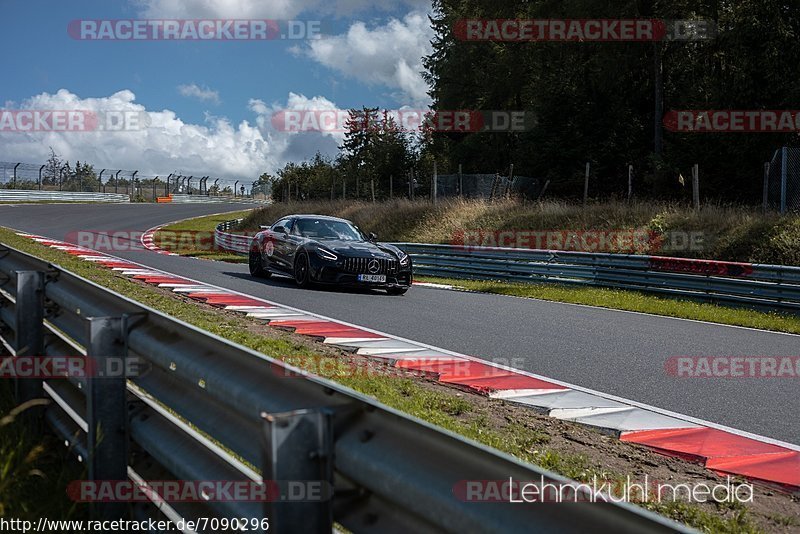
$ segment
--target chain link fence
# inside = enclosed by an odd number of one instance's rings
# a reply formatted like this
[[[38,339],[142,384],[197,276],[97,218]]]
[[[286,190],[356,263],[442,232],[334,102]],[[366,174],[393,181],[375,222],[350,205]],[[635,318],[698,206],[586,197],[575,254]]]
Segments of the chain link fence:
[[[489,199],[498,198],[503,198],[511,196],[530,200],[539,198],[543,191],[544,187],[541,180],[535,178],[520,176],[511,178],[494,174],[453,174],[437,176],[436,192],[438,197],[444,197],[485,198]]]
[[[782,147],[776,151],[769,165],[765,180],[765,204],[767,209],[786,213],[790,211],[800,211],[800,148],[790,147]]]

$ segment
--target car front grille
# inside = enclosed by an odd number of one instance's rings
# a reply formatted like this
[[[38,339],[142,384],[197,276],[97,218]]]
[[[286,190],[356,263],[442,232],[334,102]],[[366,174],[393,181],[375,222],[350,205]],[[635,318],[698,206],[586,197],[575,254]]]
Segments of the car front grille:
[[[397,272],[398,263],[396,259],[358,257],[360,258],[345,258],[343,268],[345,272],[357,274],[389,274]],[[369,265],[373,260],[378,262],[378,271],[369,271]]]

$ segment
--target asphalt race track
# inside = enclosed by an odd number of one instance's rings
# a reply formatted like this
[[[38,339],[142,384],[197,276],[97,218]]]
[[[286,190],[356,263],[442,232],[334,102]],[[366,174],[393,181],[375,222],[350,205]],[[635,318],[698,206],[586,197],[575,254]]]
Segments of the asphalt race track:
[[[392,297],[375,292],[320,290],[299,290],[287,279],[254,280],[249,277],[247,266],[163,255],[144,250],[126,251],[102,251],[159,269],[436,346],[489,359],[548,377],[795,444],[800,443],[800,399],[799,378],[693,379],[671,377],[665,370],[665,363],[671,356],[800,356],[800,336],[765,332],[647,315],[526,299],[415,287],[402,297]],[[182,218],[245,209],[243,204],[101,204],[69,205],[0,205],[0,225],[66,241],[75,230],[114,231],[141,231]]]

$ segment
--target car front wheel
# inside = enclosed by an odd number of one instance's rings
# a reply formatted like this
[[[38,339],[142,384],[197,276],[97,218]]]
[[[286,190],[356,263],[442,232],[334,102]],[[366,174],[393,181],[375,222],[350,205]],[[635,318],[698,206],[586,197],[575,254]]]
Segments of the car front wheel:
[[[271,274],[268,270],[264,269],[262,261],[261,256],[257,248],[255,246],[251,248],[249,255],[249,270],[251,275],[255,277],[264,278],[269,278]]]
[[[295,280],[298,286],[302,288],[305,288],[311,285],[310,270],[309,259],[307,253],[302,252],[297,255],[295,262],[294,271]]]

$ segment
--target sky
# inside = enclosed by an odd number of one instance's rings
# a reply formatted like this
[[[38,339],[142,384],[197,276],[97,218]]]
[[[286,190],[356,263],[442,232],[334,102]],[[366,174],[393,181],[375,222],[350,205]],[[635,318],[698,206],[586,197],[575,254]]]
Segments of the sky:
[[[87,161],[99,168],[139,169],[141,176],[177,172],[235,179],[254,179],[264,172],[273,173],[288,162],[309,159],[318,151],[335,156],[343,132],[288,132],[274,126],[273,115],[282,110],[342,110],[364,106],[386,109],[425,109],[430,102],[422,75],[421,57],[431,52],[430,0],[69,0],[1,0],[0,5],[0,64],[3,73],[0,95],[0,118],[16,117],[11,123],[0,123],[0,161],[37,163],[45,161],[51,148],[67,161]],[[291,20],[299,28],[321,26],[317,38],[253,40],[98,40],[80,38],[81,21],[118,20],[184,20],[277,20],[283,36]],[[122,131],[73,131],[43,127],[36,131],[21,131],[16,121],[22,110],[37,112],[82,110],[97,114],[102,125],[110,116],[125,117]]]

